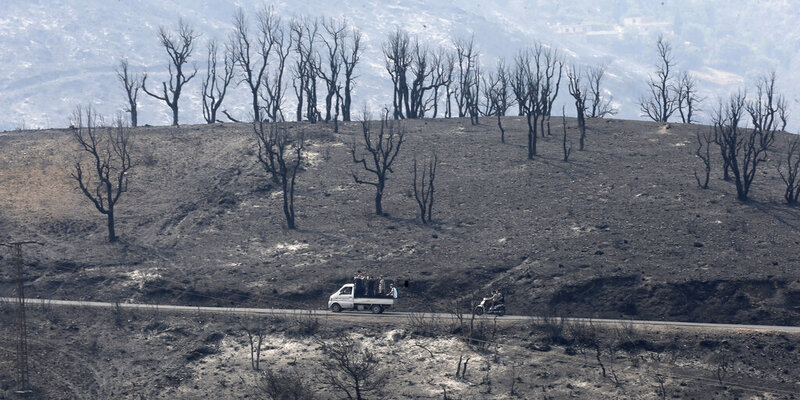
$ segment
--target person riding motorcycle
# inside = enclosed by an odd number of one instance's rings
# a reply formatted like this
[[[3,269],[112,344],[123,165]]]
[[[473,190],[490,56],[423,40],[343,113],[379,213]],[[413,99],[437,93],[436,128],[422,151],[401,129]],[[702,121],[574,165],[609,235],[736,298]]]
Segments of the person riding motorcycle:
[[[483,298],[486,310],[492,310],[495,306],[504,302],[504,298],[499,290],[492,290],[492,294],[491,297]]]

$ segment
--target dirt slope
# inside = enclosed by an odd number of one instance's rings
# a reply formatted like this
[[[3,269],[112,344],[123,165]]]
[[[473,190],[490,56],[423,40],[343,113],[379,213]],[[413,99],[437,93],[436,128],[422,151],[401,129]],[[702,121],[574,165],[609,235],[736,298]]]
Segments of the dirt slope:
[[[574,149],[569,164],[562,161],[560,135],[539,139],[539,158],[526,160],[524,120],[506,117],[507,144],[501,144],[496,126],[486,119],[477,127],[464,120],[426,120],[405,122],[407,136],[386,191],[384,218],[373,215],[373,188],[355,184],[349,146],[360,133],[359,123],[344,124],[338,135],[326,124],[292,126],[307,132],[309,161],[297,182],[298,231],[285,230],[278,191],[270,187],[255,161],[253,136],[249,125],[231,125],[139,128],[135,132],[137,166],[130,177],[130,189],[118,206],[120,244],[106,245],[104,220],[68,179],[76,148],[68,131],[13,132],[0,135],[0,240],[31,237],[47,244],[30,252],[28,293],[43,297],[193,304],[219,304],[323,307],[328,294],[357,270],[410,281],[402,291],[405,309],[446,310],[455,298],[467,299],[492,287],[504,288],[511,313],[527,314],[554,313],[566,315],[784,324],[797,324],[800,307],[798,236],[800,210],[782,205],[782,184],[771,162],[758,173],[749,203],[736,202],[734,185],[721,180],[720,165],[715,163],[710,190],[698,190],[691,172],[701,164],[694,156],[695,131],[709,127],[613,120],[590,120],[586,152]],[[434,148],[439,158],[433,227],[420,224],[411,189],[411,168],[414,155],[422,159]],[[11,295],[13,280],[7,267],[0,272],[0,291]],[[575,122],[568,119],[570,139],[577,149]],[[561,132],[561,124],[554,119],[553,132]]]

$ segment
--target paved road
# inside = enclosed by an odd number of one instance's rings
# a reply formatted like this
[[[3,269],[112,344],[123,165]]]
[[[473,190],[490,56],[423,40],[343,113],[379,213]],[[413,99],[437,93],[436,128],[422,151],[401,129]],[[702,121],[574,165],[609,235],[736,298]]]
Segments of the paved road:
[[[37,299],[26,299],[26,304],[32,305],[111,308],[118,306],[125,309],[138,309],[180,312],[200,312],[220,314],[277,315],[311,315],[345,319],[354,318],[365,320],[407,320],[411,317],[445,320],[452,320],[457,318],[453,314],[443,313],[386,312],[382,314],[372,314],[368,312],[349,312],[335,313],[325,310],[311,310],[289,309],[224,307],[191,306],[123,303]],[[669,327],[719,330],[730,331],[760,331],[769,332],[800,333],[800,326],[782,326],[731,324],[689,322],[611,319],[563,318],[568,322],[591,322],[598,325],[619,325],[628,324],[641,327]],[[544,319],[537,316],[506,315],[498,318],[498,321],[534,321]],[[17,298],[0,297],[0,302],[15,303]],[[483,316],[477,318],[494,318],[494,316]]]

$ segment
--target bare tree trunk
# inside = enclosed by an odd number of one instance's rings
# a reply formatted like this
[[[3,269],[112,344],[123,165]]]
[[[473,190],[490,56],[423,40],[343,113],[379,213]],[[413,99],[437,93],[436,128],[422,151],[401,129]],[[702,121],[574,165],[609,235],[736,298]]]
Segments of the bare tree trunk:
[[[159,28],[159,37],[161,44],[165,49],[170,59],[170,63],[168,67],[170,77],[168,88],[166,81],[162,81],[162,89],[160,94],[148,91],[146,84],[147,74],[144,74],[142,80],[142,89],[150,96],[165,102],[172,109],[173,119],[172,125],[178,126],[179,122],[178,118],[179,100],[183,86],[191,80],[197,73],[197,69],[195,65],[192,74],[186,75],[183,70],[184,66],[188,61],[193,51],[194,41],[199,35],[194,32],[193,28],[181,20],[179,21],[178,38],[174,37],[172,32],[168,32],[164,27]]]
[[[672,69],[674,65],[674,60],[671,54],[671,45],[660,36],[657,42],[657,48],[659,55],[659,63],[655,77],[651,76],[648,83],[649,95],[641,98],[639,104],[644,117],[646,116],[657,122],[667,122],[676,109],[677,95],[673,84]]]
[[[108,234],[108,242],[114,242],[118,240],[115,230],[114,217],[115,206],[122,193],[126,192],[129,172],[133,165],[130,156],[130,129],[126,126],[121,117],[116,120],[114,128],[96,127],[97,117],[92,107],[77,107],[73,115],[75,127],[74,138],[80,146],[81,152],[89,155],[90,162],[84,163],[79,159],[74,165],[74,171],[71,175],[76,181],[80,190],[94,205],[99,212],[107,216]],[[89,176],[84,174],[84,165],[91,165],[95,168]]]
[[[372,132],[369,114],[365,110],[362,122],[362,130],[364,142],[364,148],[370,156],[361,155],[357,156],[355,142],[351,148],[353,162],[359,164],[369,173],[375,175],[375,181],[362,180],[355,173],[353,176],[355,183],[360,184],[372,185],[376,188],[375,199],[375,209],[377,215],[384,215],[382,207],[382,198],[388,174],[393,172],[391,167],[402,145],[404,138],[404,131],[401,125],[396,126],[388,118],[388,111],[382,115],[380,130],[376,133]]]
[[[108,241],[112,243],[118,241],[118,238],[115,231],[115,223],[113,206],[110,206],[108,210],[107,217],[108,237]]]
[[[116,71],[118,79],[123,85],[125,91],[128,104],[124,111],[130,113],[131,127],[137,127],[138,114],[137,105],[138,92],[142,85],[142,80],[136,75],[130,76],[128,59],[124,58],[120,60],[120,64]]]
[[[562,139],[563,155],[563,161],[568,163],[569,156],[571,152],[571,143],[568,149],[567,142],[567,130],[565,112],[564,108],[562,106],[562,115],[563,135]]]

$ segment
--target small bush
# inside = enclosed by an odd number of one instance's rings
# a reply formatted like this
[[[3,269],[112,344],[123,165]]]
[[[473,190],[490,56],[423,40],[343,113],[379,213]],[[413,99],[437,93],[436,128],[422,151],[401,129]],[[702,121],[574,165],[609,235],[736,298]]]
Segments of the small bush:
[[[280,369],[277,370],[269,369],[262,371],[260,378],[256,386],[256,396],[264,395],[267,399],[274,400],[313,400],[317,398],[315,393],[310,387],[309,382],[300,374],[298,370],[294,368],[290,370]]]
[[[570,343],[570,339],[566,336],[565,323],[563,318],[549,316],[545,316],[538,319],[532,320],[530,327],[531,333],[536,333],[543,334],[545,342],[552,344],[566,345]]]
[[[319,331],[321,324],[318,318],[310,312],[303,314],[299,314],[289,317],[290,327],[286,332],[296,336],[303,337],[314,336]]]
[[[422,313],[410,313],[407,324],[408,330],[411,334],[426,337],[436,337],[442,335],[446,330],[442,322],[438,319],[432,316],[426,316]]]

